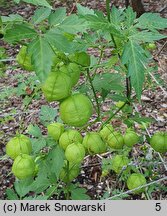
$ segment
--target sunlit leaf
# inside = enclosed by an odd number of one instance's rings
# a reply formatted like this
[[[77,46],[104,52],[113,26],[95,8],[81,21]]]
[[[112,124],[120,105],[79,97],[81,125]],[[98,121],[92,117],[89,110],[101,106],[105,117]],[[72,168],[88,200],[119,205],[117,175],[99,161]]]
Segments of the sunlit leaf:
[[[128,75],[126,76],[130,77],[133,88],[134,88],[138,98],[140,100],[141,95],[142,91],[143,83],[144,83],[145,71],[147,65],[147,61],[148,61],[146,57],[145,52],[140,45],[135,42],[131,40],[129,40],[129,41],[125,46],[122,57],[122,63],[128,65]]]
[[[26,24],[16,24],[11,27],[11,28],[6,31],[4,38],[6,41],[11,43],[23,40],[24,39],[31,39],[37,36],[37,34],[35,30],[31,28]]]
[[[32,64],[34,65],[36,74],[41,82],[45,81],[47,77],[49,72],[50,72],[52,63],[52,58],[54,54],[54,53],[50,45],[46,39],[44,37],[40,36],[39,37],[35,39],[29,44],[28,49],[29,52],[32,56]]]
[[[47,18],[48,18],[51,12],[51,9],[49,8],[41,8],[36,10],[34,15],[32,16],[32,20],[34,24],[37,24],[41,22]]]

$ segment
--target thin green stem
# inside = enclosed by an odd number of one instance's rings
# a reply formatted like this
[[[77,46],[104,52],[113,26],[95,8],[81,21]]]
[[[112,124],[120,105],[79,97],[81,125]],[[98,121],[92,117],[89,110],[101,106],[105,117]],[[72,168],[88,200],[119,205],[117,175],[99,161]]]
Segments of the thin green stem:
[[[70,198],[70,193],[69,184],[70,186],[69,175],[70,170],[69,167],[69,161],[67,161],[67,183],[66,187],[67,191],[66,196],[66,200],[69,200]]]
[[[144,192],[144,193],[148,201],[149,200],[151,199],[147,191]]]
[[[110,18],[110,0],[106,0],[106,6],[107,16],[109,23],[111,21]]]
[[[108,21],[111,22],[110,13],[110,0],[106,0],[106,8]],[[110,33],[111,38],[114,44],[115,48],[117,48],[117,46],[114,36]],[[120,58],[120,54],[118,53],[119,58]]]
[[[103,57],[104,51],[103,49],[100,49],[100,55],[99,59],[97,63],[97,65],[100,65],[101,61]],[[92,78],[93,80],[97,72],[98,68],[97,66],[94,72],[94,74]]]
[[[131,84],[130,77],[126,77],[126,87],[127,91],[126,89],[126,94],[128,101],[129,106],[130,104],[131,90],[132,90],[131,88]]]
[[[16,61],[16,58],[10,58],[8,59],[0,59],[0,62],[7,62],[12,61]]]
[[[56,186],[58,185],[54,186],[53,190],[47,195],[47,199],[49,199],[54,193],[58,186]]]
[[[92,89],[95,100],[97,107],[97,111],[96,109],[97,115],[97,119],[101,118],[100,117],[100,107],[98,99],[93,85],[92,79],[90,75],[89,68],[87,70],[87,76],[90,83],[91,89]]]
[[[100,129],[103,129],[101,128],[105,126],[104,125],[108,124],[114,116],[115,116],[123,109],[126,104],[128,104],[128,100],[126,101],[125,102],[115,113],[114,113],[103,123]]]
[[[87,124],[81,128],[80,127],[79,132],[83,131],[84,130],[89,126],[89,127],[93,125],[98,121],[99,121],[99,120],[98,116],[94,121]]]
[[[109,119],[105,121],[105,125],[106,124],[121,110],[122,110],[125,105],[128,104],[130,105],[131,91],[131,82],[130,77],[126,77],[126,91],[127,101],[112,115],[108,118]],[[106,9],[107,13],[108,21],[111,22],[110,13],[110,1],[108,0],[106,0]],[[116,49],[117,49],[117,45],[114,37],[113,34],[110,33],[110,35]],[[119,53],[118,52],[118,56],[121,61],[121,57]],[[125,65],[126,70],[128,71],[127,65]]]

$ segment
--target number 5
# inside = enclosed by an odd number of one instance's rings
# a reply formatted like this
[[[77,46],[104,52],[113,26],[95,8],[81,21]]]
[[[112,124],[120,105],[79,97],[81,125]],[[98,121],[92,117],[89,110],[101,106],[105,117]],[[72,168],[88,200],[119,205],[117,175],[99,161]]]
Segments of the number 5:
[[[161,209],[161,203],[156,203],[155,209],[156,211],[160,211]]]

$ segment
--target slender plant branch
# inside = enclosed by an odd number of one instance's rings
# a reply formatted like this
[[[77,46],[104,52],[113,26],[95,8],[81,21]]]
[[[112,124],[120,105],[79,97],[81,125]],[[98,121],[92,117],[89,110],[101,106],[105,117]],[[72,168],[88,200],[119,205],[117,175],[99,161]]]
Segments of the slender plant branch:
[[[88,127],[90,127],[95,124],[95,123],[99,121],[99,120],[98,116],[93,122],[88,123],[84,126],[79,129],[78,131],[80,132],[84,130]]]
[[[152,78],[159,87],[163,92],[166,96],[167,94],[167,92],[166,91],[157,80],[153,74],[149,72],[150,77]]]
[[[100,107],[98,99],[93,85],[91,76],[90,75],[89,68],[87,68],[87,76],[91,86],[91,90],[92,89],[95,100],[96,102],[97,108],[96,112],[97,110],[97,119],[101,118],[100,117]]]
[[[54,186],[53,190],[47,195],[47,199],[49,199],[54,193],[58,186]]]
[[[66,190],[67,188],[66,199],[69,200],[70,198],[70,191],[69,187],[70,183],[69,176],[69,161],[67,161],[67,179]]]
[[[5,62],[12,61],[16,61],[16,59],[14,58],[11,58],[7,59],[0,59],[0,62]]]
[[[100,55],[99,59],[97,63],[97,65],[100,65],[101,61],[103,57],[104,51],[103,49],[100,49]],[[93,80],[97,72],[98,68],[97,66],[94,72],[94,74],[92,78]]]
[[[125,102],[117,111],[116,109],[116,112],[111,115],[102,125],[100,129],[102,129],[102,127],[103,127],[110,122],[112,118],[116,115],[123,109],[126,104],[128,104],[128,100],[126,101]]]
[[[77,4],[79,0],[76,0],[73,4],[72,8],[68,14],[68,16],[72,14],[76,7],[76,3]]]
[[[129,106],[130,104],[131,90],[131,84],[130,77],[126,77],[126,87],[127,91],[126,89],[126,94],[128,101]]]
[[[159,56],[167,44],[167,41],[166,41],[160,50],[157,54],[157,56]]]
[[[110,16],[110,0],[106,0],[106,6],[107,16],[109,23],[111,21]]]
[[[107,124],[119,111],[121,111],[126,104],[130,104],[131,92],[131,82],[129,77],[126,77],[126,88],[127,94],[126,92],[127,100],[113,115],[112,115],[105,121],[103,125]],[[111,22],[110,13],[110,1],[108,0],[106,0],[106,8],[108,21]],[[115,40],[113,34],[110,33],[111,37],[112,40],[116,49],[117,49],[117,45]],[[121,61],[121,57],[119,53],[118,52],[118,56]],[[127,66],[125,64],[125,66],[127,70]]]
[[[111,22],[110,11],[110,0],[106,0],[106,8],[108,21]],[[117,48],[117,45],[114,37],[113,34],[110,33],[111,38],[114,44],[115,48]],[[120,54],[118,53],[119,58],[120,58]]]

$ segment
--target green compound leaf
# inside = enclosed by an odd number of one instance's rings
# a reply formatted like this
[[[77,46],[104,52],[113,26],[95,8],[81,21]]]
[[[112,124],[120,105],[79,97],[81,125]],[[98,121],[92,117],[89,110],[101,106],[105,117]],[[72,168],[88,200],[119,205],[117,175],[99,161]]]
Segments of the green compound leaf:
[[[147,65],[147,58],[144,51],[141,46],[132,40],[129,40],[129,41],[125,46],[122,57],[122,63],[128,65],[128,75],[131,79],[132,86],[135,90],[138,100],[140,100],[141,96],[144,79],[145,70]]]

